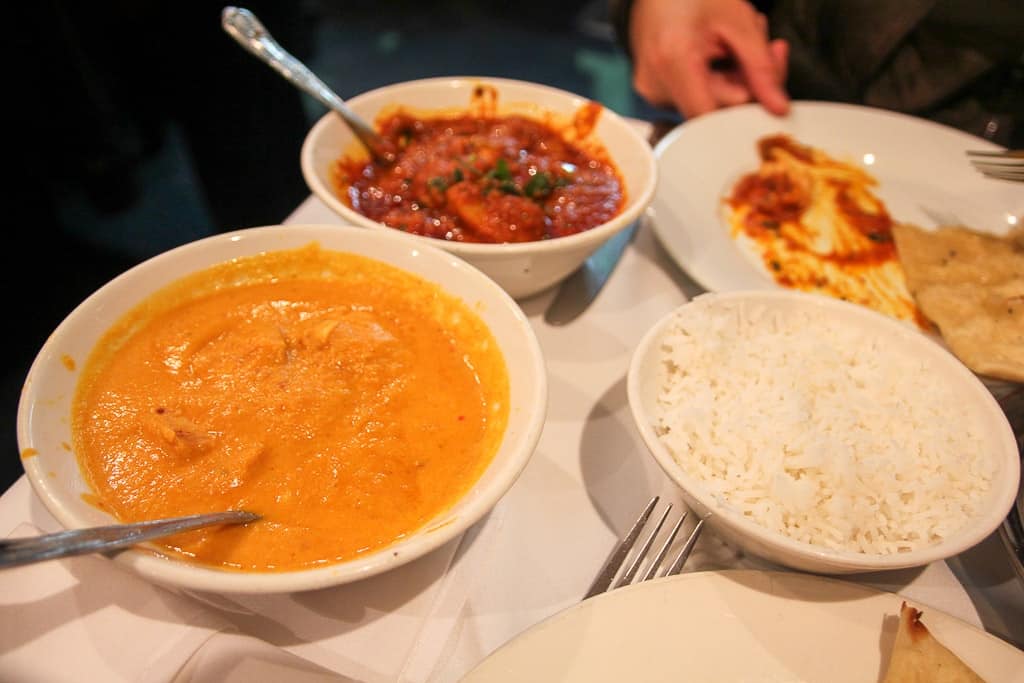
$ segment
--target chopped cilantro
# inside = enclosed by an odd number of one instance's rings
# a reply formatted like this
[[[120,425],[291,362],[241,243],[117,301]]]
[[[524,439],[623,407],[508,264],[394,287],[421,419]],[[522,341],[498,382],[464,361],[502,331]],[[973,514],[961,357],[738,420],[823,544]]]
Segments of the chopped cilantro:
[[[511,180],[511,173],[505,158],[499,158],[496,165],[495,170],[496,171],[495,176],[498,180],[507,181]]]
[[[494,179],[502,181],[507,181],[511,180],[511,172],[506,160],[503,158],[499,158],[494,167],[488,172],[487,176]]]
[[[550,175],[544,172],[539,172],[532,176],[523,188],[523,192],[526,196],[534,199],[543,197],[549,194],[553,190]]]
[[[551,174],[544,172],[536,172],[526,184],[523,189],[524,195],[534,199],[541,199],[547,196],[557,188],[568,186],[572,183],[571,179],[560,175],[552,178]]]

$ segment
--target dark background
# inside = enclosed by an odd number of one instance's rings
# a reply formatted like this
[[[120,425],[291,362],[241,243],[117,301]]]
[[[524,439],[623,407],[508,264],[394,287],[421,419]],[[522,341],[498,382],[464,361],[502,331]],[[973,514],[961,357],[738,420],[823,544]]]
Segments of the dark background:
[[[299,152],[305,132],[325,111],[236,44],[219,27],[223,4],[198,0],[176,3],[123,0],[83,3],[41,0],[13,5],[11,91],[7,99],[15,122],[8,131],[9,166],[7,240],[3,253],[9,342],[0,390],[0,413],[3,417],[0,490],[5,490],[23,473],[15,435],[19,392],[35,354],[53,329],[87,295],[124,270],[164,250],[221,231],[282,222],[309,194],[299,171]],[[594,98],[622,114],[646,119],[665,114],[645,106],[630,88],[628,60],[614,41],[603,0],[525,3],[448,0],[442,2],[319,0],[244,3],[286,49],[308,63],[343,98],[396,81],[443,75],[482,75],[538,81]]]

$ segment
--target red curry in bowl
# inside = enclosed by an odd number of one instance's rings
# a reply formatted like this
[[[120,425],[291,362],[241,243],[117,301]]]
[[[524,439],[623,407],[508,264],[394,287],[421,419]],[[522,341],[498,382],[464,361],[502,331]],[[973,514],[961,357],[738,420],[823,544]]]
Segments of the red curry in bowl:
[[[536,241],[576,234],[607,222],[622,210],[626,199],[624,185],[616,168],[601,147],[576,143],[589,136],[601,111],[601,106],[591,102],[580,109],[564,131],[556,124],[520,115],[497,116],[493,111],[440,116],[419,116],[400,110],[379,120],[377,129],[399,149],[398,159],[389,166],[360,157],[345,156],[336,162],[332,179],[339,195],[356,211],[387,226],[415,234],[459,242],[500,243]],[[487,96],[483,90],[474,93],[474,101]]]

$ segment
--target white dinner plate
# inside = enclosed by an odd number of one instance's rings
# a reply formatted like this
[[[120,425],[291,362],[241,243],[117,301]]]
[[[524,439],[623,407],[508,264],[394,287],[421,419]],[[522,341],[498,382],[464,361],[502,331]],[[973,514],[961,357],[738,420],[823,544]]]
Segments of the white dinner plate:
[[[760,162],[755,143],[761,136],[786,132],[801,143],[817,147],[832,157],[860,165],[880,182],[875,192],[885,203],[894,220],[929,228],[947,222],[958,222],[980,231],[1003,235],[1024,217],[1024,184],[986,178],[972,168],[964,152],[968,149],[1000,149],[990,142],[940,124],[902,114],[861,106],[819,102],[794,102],[787,116],[775,117],[754,104],[721,110],[682,124],[666,136],[655,148],[660,180],[650,212],[653,229],[669,254],[693,279],[710,292],[778,287],[755,254],[738,246],[729,233],[723,202],[740,176],[755,170]]]
[[[902,597],[854,584],[805,574],[733,570],[718,572],[696,572],[637,584],[591,598],[531,628],[491,654],[466,676],[463,683],[540,681],[579,682],[665,681],[768,682],[798,681],[863,682],[881,680],[892,647]],[[988,681],[1024,681],[1024,653],[999,638],[937,610],[915,604],[923,613],[921,619],[933,635]]]

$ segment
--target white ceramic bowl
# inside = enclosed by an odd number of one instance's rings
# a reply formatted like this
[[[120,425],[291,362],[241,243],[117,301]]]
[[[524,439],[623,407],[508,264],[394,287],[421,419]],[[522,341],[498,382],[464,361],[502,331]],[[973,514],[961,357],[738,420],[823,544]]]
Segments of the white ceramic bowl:
[[[83,500],[83,494],[90,492],[73,455],[70,419],[71,402],[80,371],[97,340],[121,316],[149,294],[183,275],[238,257],[276,250],[296,248],[316,241],[325,249],[359,254],[385,262],[434,282],[476,310],[495,336],[506,361],[510,384],[510,409],[506,432],[494,459],[471,489],[450,509],[403,540],[364,557],[320,568],[281,572],[237,572],[205,567],[140,549],[117,553],[116,559],[156,583],[202,591],[241,593],[289,592],[326,587],[374,575],[403,564],[444,544],[482,518],[511,486],[532,455],[544,422],[547,396],[546,371],[539,344],[521,309],[506,293],[476,269],[444,251],[406,240],[396,233],[374,232],[355,227],[290,225],[254,228],[203,239],[158,255],[115,278],[84,301],[56,328],[36,357],[23,388],[17,418],[18,443],[22,453],[32,448],[37,454],[22,459],[32,487],[48,509],[67,529],[114,523],[111,517]]]
[[[420,243],[438,246],[467,260],[493,279],[515,298],[524,298],[553,286],[578,268],[586,258],[611,237],[634,222],[651,201],[656,184],[656,165],[651,147],[630,123],[605,107],[600,116],[594,133],[608,151],[626,186],[627,202],[622,211],[610,221],[578,234],[544,241],[510,244],[459,243],[415,235],[406,236]],[[545,111],[568,117],[589,100],[571,93],[539,84],[498,78],[462,77],[424,79],[385,86],[354,97],[346,102],[352,110],[373,123],[380,110],[400,104],[418,113],[433,111],[449,112],[468,108],[473,90],[482,83],[497,88],[499,112],[538,116]],[[328,113],[315,124],[306,137],[301,152],[302,173],[312,193],[349,223],[379,230],[394,230],[355,211],[334,191],[329,169],[341,156],[358,150],[358,144],[350,130],[336,114]]]
[[[999,405],[980,380],[939,344],[910,326],[860,306],[819,295],[786,290],[704,294],[667,315],[647,332],[634,352],[628,372],[627,389],[632,415],[647,447],[661,468],[679,486],[684,501],[700,516],[708,515],[708,525],[724,538],[747,551],[781,565],[812,572],[842,574],[914,567],[956,555],[982,541],[999,526],[1013,503],[1021,473],[1014,433]],[[994,476],[978,512],[966,525],[937,544],[892,554],[870,554],[835,550],[799,541],[761,525],[713,495],[703,481],[685,471],[656,431],[657,395],[664,378],[666,353],[664,343],[674,319],[695,320],[739,303],[763,307],[774,315],[811,314],[804,332],[812,338],[821,339],[819,325],[835,323],[885,341],[879,353],[921,360],[929,367],[956,396],[956,405],[939,409],[950,425],[969,419],[982,439],[981,452],[992,458]],[[753,453],[757,454],[757,440],[738,430],[730,434],[751,445]],[[807,371],[805,367],[789,367],[778,372],[799,373]],[[930,401],[931,396],[907,396],[907,400]],[[737,419],[739,423],[753,407],[749,405]],[[745,345],[741,338],[726,343]]]

